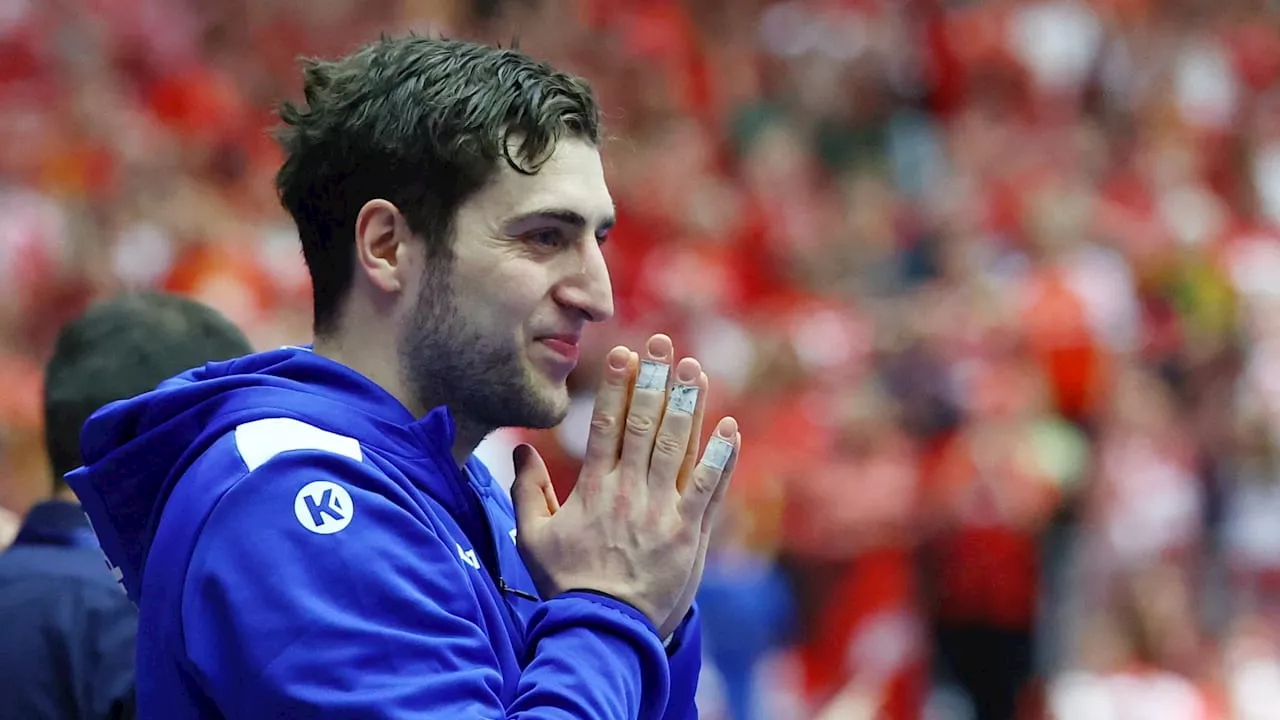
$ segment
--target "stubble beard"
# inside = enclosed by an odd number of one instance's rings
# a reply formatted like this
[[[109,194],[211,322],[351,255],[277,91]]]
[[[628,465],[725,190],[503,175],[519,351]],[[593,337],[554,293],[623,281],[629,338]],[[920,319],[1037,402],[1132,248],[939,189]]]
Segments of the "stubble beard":
[[[567,413],[567,402],[551,389],[539,390],[547,381],[540,381],[523,361],[513,337],[490,337],[476,323],[469,323],[455,302],[453,279],[446,259],[430,263],[420,291],[412,323],[399,340],[398,355],[403,374],[414,396],[426,412],[441,405],[447,405],[456,424],[482,435],[502,427],[549,428],[558,425]]]

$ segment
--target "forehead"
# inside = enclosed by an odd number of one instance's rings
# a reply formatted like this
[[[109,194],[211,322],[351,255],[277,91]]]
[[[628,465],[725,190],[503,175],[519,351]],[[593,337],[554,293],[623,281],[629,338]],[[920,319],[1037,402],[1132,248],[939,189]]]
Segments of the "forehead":
[[[517,172],[502,160],[496,177],[460,208],[460,215],[482,215],[487,220],[492,221],[536,211],[550,209],[574,211],[595,225],[611,218],[614,211],[612,199],[609,193],[599,150],[589,143],[575,139],[565,139],[557,143],[554,152],[535,174],[528,175]]]

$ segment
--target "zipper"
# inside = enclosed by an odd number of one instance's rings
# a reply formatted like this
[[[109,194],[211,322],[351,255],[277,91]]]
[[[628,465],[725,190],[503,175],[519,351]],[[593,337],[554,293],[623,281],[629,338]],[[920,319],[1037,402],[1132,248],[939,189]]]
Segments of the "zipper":
[[[465,466],[459,467],[449,453],[442,451],[432,438],[423,433],[420,424],[415,424],[414,428],[428,453],[435,462],[437,470],[445,473],[452,481],[450,485],[455,497],[468,507],[460,510],[478,516],[479,528],[475,527],[476,523],[459,516],[453,517],[478,553],[481,564],[497,589],[521,644],[524,644],[525,621],[508,597],[512,596],[537,602],[542,601],[537,596],[511,587],[501,575],[499,547],[482,497],[471,476],[470,470]],[[477,531],[481,537],[472,537],[470,530]]]
[[[510,586],[501,574],[500,557],[497,542],[489,516],[485,508],[484,499],[479,490],[473,483],[469,470],[463,468],[458,471],[467,487],[472,512],[478,516],[482,538],[471,538],[474,545],[479,539],[483,553],[482,562],[495,586],[498,589],[522,644],[526,641],[523,636],[525,626],[523,617],[508,598],[515,597],[540,603],[539,597]]]
[[[506,582],[504,578],[498,575],[497,582],[499,590],[504,593],[508,593],[520,598],[537,602],[541,599],[534,595],[510,586]]]
[[[485,547],[489,552],[488,562],[481,561],[487,567],[490,576],[498,590],[503,604],[506,608],[514,631],[514,639],[527,651],[526,628],[524,618],[510,599],[512,596],[528,600],[539,601],[537,597],[510,586],[501,574],[500,558],[489,518],[478,490],[468,482],[473,494],[473,499],[476,504],[475,510],[480,516]]]
[[[500,564],[497,545],[494,541],[492,527],[484,507],[483,499],[475,488],[471,485],[469,475],[465,471],[461,474],[463,481],[467,483],[469,504],[471,513],[475,515],[479,525],[476,529],[482,537],[476,538],[470,538],[472,542],[481,552],[481,559],[495,585],[505,585],[505,581],[500,575]]]

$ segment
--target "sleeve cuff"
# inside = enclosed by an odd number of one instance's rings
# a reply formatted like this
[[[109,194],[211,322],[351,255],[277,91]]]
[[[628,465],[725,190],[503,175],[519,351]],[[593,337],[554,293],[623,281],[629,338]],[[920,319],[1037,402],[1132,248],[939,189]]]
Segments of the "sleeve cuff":
[[[656,632],[657,628],[642,614],[628,603],[606,593],[585,589],[574,589],[565,592],[560,597],[577,595],[592,598],[597,602],[602,599],[609,601],[607,604],[625,612],[638,620],[647,627]],[[662,646],[669,657],[681,648],[683,644],[682,640],[694,615],[694,608],[691,607],[679,626],[669,635],[661,640]]]
[[[694,610],[692,607],[686,614],[678,627],[668,636],[662,639],[663,646],[669,658],[679,651],[684,644],[684,639],[688,633],[688,629],[694,616]]]
[[[626,602],[609,594],[593,590],[583,589],[573,589],[560,594],[553,599],[561,598],[578,597],[600,605],[607,606],[628,616],[650,631],[653,637],[660,639],[657,627],[642,613],[638,609]]]

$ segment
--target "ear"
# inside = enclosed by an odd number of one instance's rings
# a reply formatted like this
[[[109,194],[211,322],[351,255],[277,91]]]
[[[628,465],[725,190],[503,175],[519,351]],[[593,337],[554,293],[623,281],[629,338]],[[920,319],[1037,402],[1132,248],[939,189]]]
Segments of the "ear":
[[[364,203],[357,216],[355,226],[356,265],[375,287],[388,293],[399,293],[405,286],[405,256],[402,245],[409,240],[411,234],[403,216],[395,205],[384,199],[374,199]]]

